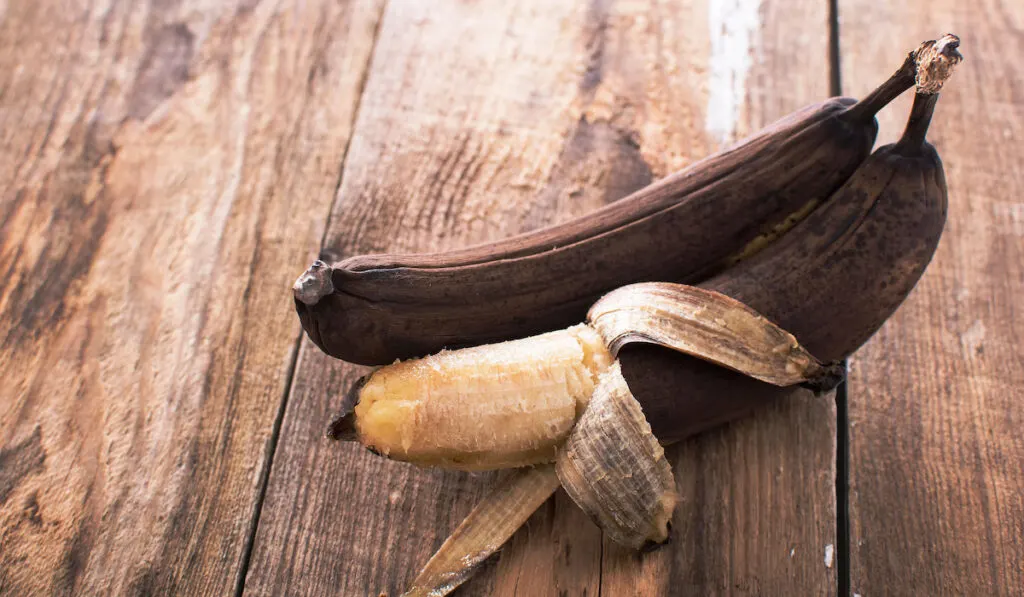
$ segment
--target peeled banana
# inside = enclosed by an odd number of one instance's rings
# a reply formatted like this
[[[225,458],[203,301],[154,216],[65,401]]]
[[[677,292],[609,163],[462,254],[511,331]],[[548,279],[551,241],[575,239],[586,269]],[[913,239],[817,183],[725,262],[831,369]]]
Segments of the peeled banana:
[[[421,465],[474,471],[522,466],[551,462],[585,410],[600,380],[613,369],[614,352],[630,341],[649,342],[704,359],[710,359],[733,370],[778,385],[809,383],[818,387],[835,386],[841,379],[840,369],[819,362],[796,342],[794,337],[744,305],[720,293],[678,284],[641,283],[620,288],[599,300],[590,310],[589,323],[523,339],[440,353],[379,368],[358,384],[354,409],[331,427],[353,429],[356,440],[380,455]],[[628,326],[636,339],[620,332]]]
[[[336,431],[346,428],[353,438],[381,455],[422,465],[467,470],[520,467],[483,500],[430,560],[405,595],[445,595],[468,577],[472,569],[497,549],[559,485],[614,541],[639,550],[666,542],[677,499],[673,474],[660,444],[614,359],[614,350],[632,341],[651,342],[703,358],[711,356],[726,367],[782,385],[811,381],[819,386],[840,381],[836,368],[819,363],[788,334],[739,302],[712,291],[677,284],[645,283],[624,287],[599,300],[591,309],[589,323],[520,340],[441,353],[380,368],[356,385],[356,408],[331,427]],[[630,324],[635,334],[622,333]]]
[[[610,366],[612,358],[599,335],[585,324],[566,329],[507,343],[444,352],[427,358],[402,362],[376,370],[362,385],[353,414],[356,438],[373,450],[395,459],[426,465],[469,470],[499,469],[554,460],[556,448],[564,441],[597,385],[598,375]]]
[[[930,262],[945,223],[947,196],[941,159],[925,138],[941,87],[960,60],[956,35],[925,43],[908,58],[917,89],[907,128],[898,142],[878,149],[826,200],[779,239],[762,236],[723,262],[730,266],[695,286],[656,282],[629,284],[605,292],[590,306],[585,322],[521,339],[439,353],[378,368],[354,388],[355,407],[331,427],[385,456],[422,465],[471,470],[520,467],[468,517],[425,567],[408,595],[445,595],[467,577],[473,567],[489,555],[560,485],[615,541],[638,549],[666,541],[676,500],[674,479],[661,446],[747,412],[801,384],[823,392],[839,382],[843,372],[830,362],[845,358],[871,336],[905,299]],[[311,269],[295,290],[308,298],[338,284],[339,269],[324,265]],[[891,101],[895,87],[885,87],[845,113],[858,113]],[[385,343],[366,353],[385,354],[396,345]]]

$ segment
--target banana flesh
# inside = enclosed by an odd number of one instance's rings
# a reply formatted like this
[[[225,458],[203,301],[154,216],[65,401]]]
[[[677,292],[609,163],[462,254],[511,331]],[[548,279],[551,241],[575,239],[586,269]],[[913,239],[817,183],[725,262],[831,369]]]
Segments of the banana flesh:
[[[558,478],[568,494],[598,525],[611,539],[622,545],[636,549],[649,548],[666,542],[669,537],[670,523],[677,500],[674,478],[662,447],[654,436],[638,402],[632,395],[617,363],[604,373],[589,404],[558,455],[556,466]]]
[[[553,461],[557,446],[563,443],[595,388],[599,373],[607,369],[612,359],[600,336],[586,324],[525,339],[440,353],[430,357],[397,363],[377,370],[364,382],[353,414],[357,439],[369,448],[391,458],[424,465],[467,470],[500,469]]]

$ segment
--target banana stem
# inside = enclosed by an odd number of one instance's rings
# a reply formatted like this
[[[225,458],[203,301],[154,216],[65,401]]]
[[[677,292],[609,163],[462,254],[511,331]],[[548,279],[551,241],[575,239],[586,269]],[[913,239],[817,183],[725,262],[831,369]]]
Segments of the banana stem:
[[[923,147],[925,140],[939,95],[938,93],[919,93],[915,94],[914,101],[907,125],[897,145],[902,149],[917,150]]]
[[[954,68],[963,58],[957,50],[960,40],[955,34],[946,34],[938,39],[924,42],[915,50],[910,52],[899,69],[885,82],[869,94],[846,110],[846,115],[850,120],[859,121],[870,120],[885,106],[909,88],[916,85],[919,93],[937,93]]]
[[[844,114],[853,121],[870,121],[884,107],[915,84],[916,71],[915,52],[911,52],[897,71],[886,81],[866,96],[848,108]]]
[[[958,51],[960,39],[952,34],[947,34],[937,40],[926,42],[915,52],[916,72],[916,92],[908,123],[898,144],[901,149],[916,151],[923,147],[941,88],[951,75],[956,65],[962,61],[963,57]]]
[[[960,42],[959,37],[953,34],[947,34],[937,40],[926,42],[915,52],[916,58],[916,79],[917,93],[926,94],[937,94],[951,75],[954,67],[962,61],[963,57],[958,50]]]

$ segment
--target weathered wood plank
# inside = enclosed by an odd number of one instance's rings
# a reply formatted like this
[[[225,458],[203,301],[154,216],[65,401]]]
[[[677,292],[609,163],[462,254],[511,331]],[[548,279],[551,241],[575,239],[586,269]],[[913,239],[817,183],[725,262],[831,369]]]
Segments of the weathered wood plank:
[[[583,116],[593,103],[594,81],[601,69],[600,26],[583,6],[543,2],[471,4],[453,1],[430,4],[393,1],[385,14],[357,125],[324,247],[337,255],[389,250],[410,251],[460,246],[573,217],[651,181],[649,166],[613,124]],[[256,539],[246,591],[252,594],[398,594],[484,492],[493,476],[435,472],[381,459],[356,446],[329,442],[322,435],[347,386],[366,370],[331,359],[304,340]],[[487,594],[517,584],[549,591],[553,577],[576,593],[587,587],[595,595],[600,563],[600,534],[563,495],[537,513],[496,561],[463,594]],[[560,524],[556,513],[567,508],[583,529],[581,546],[571,544],[582,531]],[[535,534],[542,536],[540,552],[523,543]],[[556,549],[573,563],[555,562]]]
[[[835,406],[831,395],[815,397],[808,392],[799,392],[785,402],[769,406],[749,418],[709,432],[674,447],[670,453],[681,498],[673,523],[673,541],[666,547],[649,555],[638,555],[605,540],[602,595],[836,595],[835,538]]]
[[[674,447],[670,451],[681,499],[673,524],[673,543],[652,554],[637,556],[605,540],[601,594],[614,595],[836,595],[835,538],[835,404],[832,395],[815,398],[806,392],[799,392],[787,402],[766,407],[752,417],[709,432]],[[724,139],[742,137],[794,109],[829,96],[828,31],[827,3],[814,1],[787,2],[783,1],[689,4],[690,14],[671,11],[665,16],[676,36],[664,42],[668,54],[679,54],[688,48],[712,48],[704,59],[709,69],[690,78],[691,89],[707,88],[709,93],[689,92],[707,131],[717,132]],[[739,110],[727,116],[720,113],[722,102],[734,102]],[[826,553],[833,553],[833,564],[826,565]]]
[[[324,248],[332,257],[380,251],[415,251],[463,246],[564,220],[590,210],[679,167],[801,105],[828,96],[826,5],[804,1],[784,15],[784,5],[746,5],[736,21],[721,17],[732,44],[711,57],[711,39],[721,34],[704,3],[537,2],[391,3],[385,17]],[[366,370],[332,360],[304,341],[271,475],[246,588],[251,594],[398,594],[480,496],[492,477],[428,471],[381,459],[354,445],[333,444],[321,437],[347,386]],[[689,488],[677,522],[682,528],[675,545],[642,562],[670,561],[703,570],[687,578],[696,591],[781,591],[834,594],[834,573],[823,564],[824,548],[834,537],[834,406],[826,399],[800,399],[764,412],[759,418],[683,447],[677,469]],[[559,492],[460,595],[597,595],[601,576],[601,533]],[[646,571],[628,555],[611,555],[605,546],[605,594],[631,594]],[[670,566],[664,578],[674,582],[684,571]],[[694,532],[706,533],[699,544],[689,543]]]
[[[962,37],[966,59],[941,95],[929,137],[943,158],[949,190],[949,220],[934,260],[912,295],[880,333],[852,359],[849,397],[850,443],[851,590],[857,594],[972,595],[1020,595],[1024,587],[1024,445],[1020,430],[1024,424],[1024,363],[1019,348],[1024,338],[1024,314],[1020,297],[1024,291],[1024,174],[1019,167],[1024,126],[1024,98],[1018,58],[1024,50],[1024,4],[989,0],[969,5],[946,0],[885,5],[854,0],[840,1],[843,78],[854,91],[866,90],[871,79],[888,72],[882,46],[908,47],[951,30]],[[882,115],[883,137],[893,140],[900,132],[909,110],[906,99]]]
[[[236,588],[253,523],[270,440],[294,358],[298,326],[290,309],[292,272],[315,254],[329,211],[381,8],[381,2],[100,2],[5,2],[0,5],[0,338],[0,592],[11,595],[229,595]]]

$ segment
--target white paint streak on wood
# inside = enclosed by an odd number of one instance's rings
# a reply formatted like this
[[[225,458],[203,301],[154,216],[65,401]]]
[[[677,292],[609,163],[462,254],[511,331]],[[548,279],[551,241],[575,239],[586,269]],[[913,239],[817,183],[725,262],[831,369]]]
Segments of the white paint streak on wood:
[[[1000,234],[1011,235],[1020,237],[1024,237],[1024,203],[1020,202],[1010,202],[993,200],[992,205],[992,212],[996,226],[996,232]]]
[[[742,105],[746,96],[746,79],[753,62],[752,57],[759,44],[758,35],[761,27],[760,10],[761,0],[724,0],[709,3],[708,22],[710,32],[711,48],[708,66],[708,104],[705,129],[716,140],[723,143],[733,140]]]
[[[986,334],[986,329],[984,323],[981,319],[975,319],[968,329],[961,334],[961,342],[964,355],[969,359],[979,354],[984,342]]]

